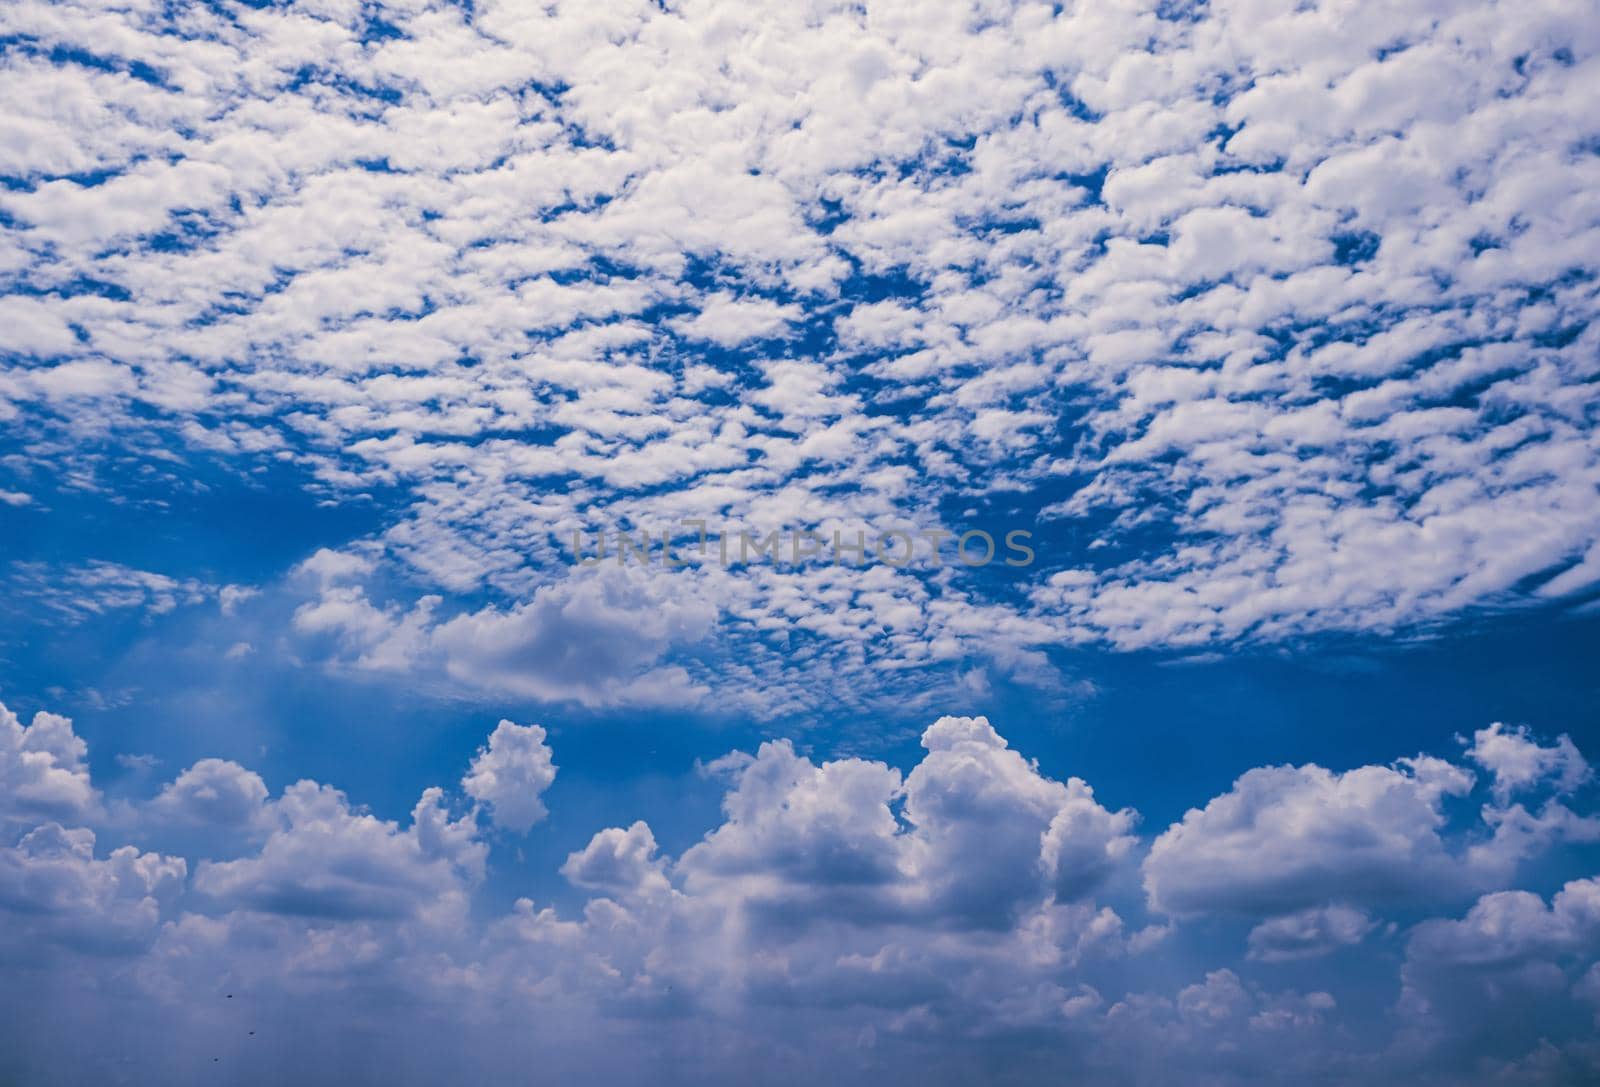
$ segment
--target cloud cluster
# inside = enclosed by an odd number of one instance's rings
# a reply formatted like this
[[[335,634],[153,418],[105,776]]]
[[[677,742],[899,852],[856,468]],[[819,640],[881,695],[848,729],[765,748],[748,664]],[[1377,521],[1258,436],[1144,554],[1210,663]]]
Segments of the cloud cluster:
[[[1385,768],[1259,768],[1148,840],[1133,811],[1107,808],[1081,779],[1054,780],[1010,747],[985,718],[941,717],[923,732],[921,758],[907,770],[859,758],[813,760],[783,741],[728,755],[702,768],[725,788],[720,822],[680,853],[664,852],[647,822],[601,829],[559,866],[580,906],[492,903],[491,831],[534,832],[556,772],[544,730],[501,721],[453,788],[427,788],[404,823],[369,812],[330,785],[301,780],[276,794],[239,764],[207,758],[112,817],[96,805],[69,721],[43,714],[0,753],[4,780],[25,783],[62,770],[49,812],[23,787],[0,852],[6,1021],[1,1072],[43,1081],[82,1078],[123,1052],[122,1029],[149,1039],[123,1077],[198,1083],[225,1058],[237,1082],[426,1082],[449,1068],[502,1076],[537,1055],[553,1073],[586,1068],[607,1083],[678,1074],[703,1082],[815,1082],[1045,1081],[1071,1075],[1098,1083],[1159,1083],[1179,1064],[1214,1082],[1493,1082],[1513,1072],[1538,1082],[1583,1083],[1596,1069],[1590,1037],[1600,995],[1600,895],[1589,878],[1542,895],[1512,888],[1535,849],[1525,837],[1514,855],[1496,847],[1508,798],[1458,763],[1422,755]],[[1525,730],[1491,726],[1475,736],[1472,759],[1541,770],[1517,777],[1520,796],[1545,798],[1537,818],[1596,836],[1573,785],[1589,768],[1569,741],[1546,745]],[[205,824],[226,837],[233,854],[174,855]],[[89,1008],[98,1026],[61,1048],[54,1032]],[[1221,941],[1207,925],[1242,916],[1254,927]],[[1359,1010],[1363,985],[1392,1005],[1376,1019]],[[1482,800],[1478,819],[1451,815],[1445,801]],[[1536,855],[1555,860],[1567,834],[1539,837]],[[133,832],[160,851],[101,843]]]

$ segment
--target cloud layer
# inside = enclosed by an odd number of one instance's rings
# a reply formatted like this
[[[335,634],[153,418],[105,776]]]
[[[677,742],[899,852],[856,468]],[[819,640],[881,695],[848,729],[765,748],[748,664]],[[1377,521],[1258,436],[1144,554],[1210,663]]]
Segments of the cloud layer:
[[[438,612],[462,682],[590,703],[682,702],[741,688],[718,668],[563,683],[506,665],[540,640],[545,611],[570,595],[560,541],[584,526],[666,528],[692,516],[753,527],[947,528],[965,511],[1051,528],[1036,582],[995,585],[964,571],[657,573],[662,595],[703,601],[773,708],[847,693],[865,671],[937,670],[955,658],[1037,679],[1040,647],[1078,643],[1165,647],[1293,639],[1325,631],[1414,630],[1479,607],[1586,598],[1600,579],[1594,316],[1599,230],[1596,23],[1581,2],[1340,4],[912,4],[640,3],[299,5],[206,8],[19,3],[5,11],[1,304],[0,417],[12,420],[5,502],[45,509],[55,488],[91,489],[106,456],[141,458],[157,479],[181,462],[287,466],[330,502],[384,489],[385,524],[369,542]],[[203,587],[144,582],[159,603]],[[775,640],[782,629],[810,642],[810,658]]]

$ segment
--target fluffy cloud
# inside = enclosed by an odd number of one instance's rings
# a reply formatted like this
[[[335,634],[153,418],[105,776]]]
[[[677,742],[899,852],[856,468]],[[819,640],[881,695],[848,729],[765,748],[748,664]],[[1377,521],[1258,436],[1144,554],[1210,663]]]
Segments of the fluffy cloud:
[[[849,759],[816,765],[795,753],[788,741],[765,743],[753,758],[747,757],[733,770],[734,786],[723,799],[724,823],[685,853],[678,867],[691,893],[729,896],[759,910],[767,903],[787,911],[798,895],[804,908],[794,916],[862,915],[892,911],[907,876],[904,843],[891,805],[901,785],[900,772],[880,763]]]
[[[691,893],[740,897],[748,908],[773,910],[783,918],[914,919],[961,928],[1012,929],[1024,915],[1053,903],[1086,898],[1133,849],[1133,812],[1108,812],[1079,778],[1064,784],[1047,779],[1006,744],[985,718],[946,717],[923,732],[924,759],[905,778],[884,764],[848,759],[814,765],[783,742],[769,743],[735,770],[736,785],[725,800],[726,823],[683,855],[677,869]]]
[[[1132,850],[1135,814],[1127,810],[1112,813],[1097,803],[1086,783],[1074,777],[1064,784],[1045,779],[981,718],[941,718],[922,735],[928,754],[906,780],[905,815],[918,835],[917,865],[939,907],[976,923],[1005,924],[1015,902],[1042,891],[1063,901],[1081,898],[1093,891]]]
[[[1144,886],[1154,908],[1178,915],[1214,912],[1278,918],[1252,932],[1251,943],[1265,958],[1307,940],[1309,948],[1355,942],[1371,927],[1359,908],[1438,902],[1503,883],[1526,861],[1558,843],[1600,841],[1600,818],[1581,815],[1551,796],[1536,814],[1509,799],[1510,792],[1543,783],[1564,794],[1586,780],[1589,767],[1567,736],[1544,748],[1523,729],[1508,735],[1498,724],[1477,732],[1467,757],[1492,771],[1491,798],[1478,809],[1480,827],[1462,831],[1447,811],[1448,800],[1469,796],[1477,781],[1469,769],[1422,754],[1387,767],[1363,766],[1339,774],[1315,765],[1256,768],[1241,776],[1228,792],[1191,811],[1155,839],[1143,863]]]
[[[1496,797],[1504,803],[1512,794],[1547,785],[1562,794],[1570,793],[1591,779],[1591,768],[1568,736],[1562,734],[1552,746],[1542,746],[1532,737],[1526,727],[1509,728],[1498,722],[1474,733],[1467,756],[1491,773]]]
[[[40,817],[54,817],[74,821],[86,819],[98,801],[85,762],[86,744],[73,733],[70,719],[42,711],[34,715],[31,725],[23,726],[14,713],[0,703],[0,819],[19,821]]]
[[[659,666],[667,650],[699,642],[708,632],[715,613],[685,589],[615,568],[541,588],[527,604],[504,608],[492,605],[444,619],[437,615],[441,597],[425,596],[408,608],[372,603],[365,588],[346,579],[371,571],[370,561],[323,551],[297,569],[318,579],[315,597],[296,608],[292,624],[301,635],[334,638],[333,660],[364,671],[420,673],[467,690],[579,703],[587,706],[694,704],[707,692],[680,666]]]
[[[1144,882],[1153,906],[1171,912],[1236,911],[1247,914],[1287,913],[1333,901],[1352,903],[1403,901],[1464,884],[1463,864],[1443,839],[1445,797],[1466,795],[1474,783],[1470,773],[1441,760],[1423,757],[1388,767],[1366,766],[1338,774],[1318,766],[1257,768],[1240,777],[1229,792],[1192,811],[1156,838],[1144,863]]]
[[[210,758],[200,760],[182,772],[147,805],[146,813],[160,820],[222,829],[229,832],[248,834],[268,818],[268,789],[259,775],[230,760]]]
[[[560,871],[575,886],[624,900],[670,893],[672,889],[664,870],[665,860],[657,855],[657,844],[649,826],[641,820],[626,828],[609,828],[596,834],[585,848],[570,855]]]
[[[462,779],[462,790],[473,799],[488,805],[494,824],[523,834],[548,814],[540,796],[553,783],[557,771],[544,729],[537,725],[520,726],[503,719],[491,734],[486,747],[474,758],[468,774]]]
[[[0,847],[0,906],[11,918],[0,941],[0,950],[6,957],[49,965],[51,944],[90,954],[131,954],[147,948],[155,939],[161,917],[161,901],[173,899],[184,884],[187,868],[184,859],[142,852],[131,846],[119,847],[103,858],[95,858],[96,834],[87,828],[67,828],[50,821],[28,831],[14,846]]]
[[[1460,921],[1433,920],[1424,924],[1411,937],[1408,953],[1412,960],[1438,966],[1452,965],[1499,966],[1545,957],[1591,950],[1600,938],[1600,881],[1580,880],[1569,883],[1546,904],[1539,896],[1523,892],[1501,892],[1483,896]]]
[[[1585,879],[1569,882],[1546,901],[1538,895],[1520,891],[1503,891],[1482,896],[1460,920],[1434,919],[1417,926],[1407,944],[1400,1009],[1406,1027],[1401,1040],[1409,1057],[1446,1075],[1458,1074],[1463,1051],[1478,1052],[1484,1065],[1505,1077],[1557,1083],[1584,1082],[1600,1070],[1600,1056],[1591,1044],[1595,1013],[1592,978],[1600,955],[1600,882]]]
[[[53,1030],[49,1002],[100,1010],[106,1046],[118,1029],[175,1040],[151,1061],[176,1082],[207,1061],[185,1038],[221,1039],[238,1024],[218,1012],[233,991],[258,1029],[253,1058],[316,1082],[350,1029],[386,1042],[362,1055],[361,1074],[392,1080],[464,1062],[489,1074],[540,1054],[552,1069],[596,1064],[618,1082],[648,1074],[692,1038],[697,1080],[736,1081],[759,1058],[771,1082],[960,1082],[997,1068],[1021,1082],[1059,1075],[1063,1054],[1092,1081],[1159,1083],[1177,1061],[1220,1083],[1442,1075],[1459,1084],[1545,1062],[1556,1082],[1581,1082],[1600,926],[1594,880],[1577,879],[1550,898],[1492,887],[1457,920],[1435,916],[1410,929],[1391,1035],[1321,988],[1280,989],[1253,975],[1289,961],[1393,990],[1393,961],[1374,934],[1400,898],[1416,909],[1419,878],[1505,880],[1511,871],[1470,859],[1489,831],[1454,819],[1444,803],[1473,786],[1462,767],[1426,757],[1336,774],[1317,768],[1259,768],[1155,838],[1143,865],[1151,900],[1162,910],[1266,912],[1239,949],[1203,944],[1214,966],[1195,971],[1187,921],[1134,929],[1141,905],[1129,882],[1142,848],[1132,812],[1106,809],[1080,779],[1054,780],[1014,750],[984,718],[942,717],[924,730],[922,758],[907,770],[862,758],[810,759],[782,740],[709,763],[704,772],[726,784],[721,820],[682,852],[664,851],[648,823],[601,829],[559,869],[582,899],[570,909],[519,899],[508,910],[490,903],[485,819],[526,834],[555,771],[543,729],[500,722],[469,765],[459,794],[428,788],[404,825],[359,808],[334,787],[303,780],[272,797],[256,774],[225,760],[200,760],[144,802],[127,802],[127,829],[177,840],[201,826],[228,832],[236,856],[197,862],[123,845],[97,855],[97,832],[44,818],[0,848],[0,907],[9,922],[0,950],[28,978],[57,977],[51,996],[24,1003],[16,986],[0,986],[14,1066],[36,1071]],[[98,1060],[92,1035],[55,1061]],[[425,1023],[432,1048],[421,1055],[406,1041]]]
[[[700,694],[681,668],[652,668],[670,646],[697,641],[709,630],[711,615],[705,607],[689,600],[665,599],[643,587],[618,579],[597,579],[543,589],[529,604],[506,612],[490,609],[452,619],[433,630],[432,638],[444,655],[448,674],[471,684],[549,700],[571,699],[587,704],[679,704],[695,702]]]
[[[435,788],[424,794],[412,814],[412,825],[402,832],[396,824],[350,808],[344,794],[328,786],[304,780],[288,788],[273,806],[279,824],[256,855],[230,861],[201,863],[195,875],[195,890],[226,908],[312,918],[353,919],[396,919],[434,911],[464,911],[466,887],[482,876],[486,849],[475,839],[470,823],[451,820],[443,808],[443,794]]]
[[[1274,990],[1247,980],[1230,968],[1205,971],[1204,976],[1168,995],[1150,992],[1131,993],[1105,1008],[1102,1018],[1075,1040],[1087,1050],[1082,1059],[1089,1075],[1109,1083],[1158,1084],[1176,1063],[1215,1083],[1300,1082],[1321,1077],[1332,1082],[1356,1081],[1367,1061],[1364,1055],[1351,1053],[1336,1042],[1341,1009],[1337,1000],[1327,991]],[[1049,1075],[1048,1065],[1037,1074]]]

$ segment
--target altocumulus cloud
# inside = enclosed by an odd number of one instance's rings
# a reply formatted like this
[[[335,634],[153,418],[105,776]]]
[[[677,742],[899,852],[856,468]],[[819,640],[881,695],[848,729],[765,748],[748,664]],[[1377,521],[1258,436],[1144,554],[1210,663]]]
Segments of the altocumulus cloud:
[[[420,587],[390,615],[416,643],[434,642],[459,683],[595,705],[712,703],[777,714],[829,697],[863,707],[958,683],[960,660],[1047,685],[1043,647],[1080,642],[1129,648],[1282,641],[1326,631],[1409,631],[1476,608],[1587,599],[1600,576],[1600,453],[1593,438],[1597,219],[1596,20],[1578,0],[1491,2],[1118,4],[696,3],[118,6],[23,1],[0,15],[3,64],[0,418],[8,420],[7,504],[40,509],[116,455],[143,457],[149,478],[179,478],[179,462],[291,466],[324,502],[384,492],[383,523],[364,543],[378,568]],[[1083,546],[1041,552],[1042,583],[1007,591],[961,570],[658,572],[653,596],[697,601],[712,617],[724,660],[665,630],[591,679],[511,666],[575,595],[554,541],[587,524],[669,525],[685,517],[747,524],[926,526],[951,502],[1070,528]],[[50,599],[76,612],[136,598],[160,608],[213,591],[186,579],[92,565]],[[380,639],[356,656],[379,666],[409,659],[346,585],[341,605]]]
[[[921,760],[907,770],[855,757],[815,761],[779,740],[704,767],[725,788],[720,822],[676,856],[662,851],[648,823],[599,829],[560,866],[580,906],[492,902],[489,833],[533,834],[557,771],[543,729],[501,721],[455,787],[425,789],[404,823],[372,814],[333,786],[303,779],[273,796],[240,765],[207,758],[112,818],[94,797],[70,721],[43,713],[27,728],[0,712],[15,741],[0,750],[0,774],[23,783],[62,774],[48,803],[18,788],[0,858],[1,955],[8,964],[5,1070],[30,1082],[76,1082],[111,1073],[134,1081],[205,1082],[226,1054],[230,1082],[319,1082],[422,1083],[453,1070],[505,1077],[533,1058],[559,1076],[585,1069],[617,1081],[944,1082],[1068,1075],[1103,1083],[1166,1083],[1177,1066],[1213,1082],[1498,1081],[1506,1075],[1576,1083],[1600,1070],[1590,1039],[1600,991],[1600,891],[1583,878],[1543,896],[1515,888],[1519,864],[1598,833],[1600,822],[1569,807],[1588,765],[1572,745],[1495,725],[1476,734],[1464,758],[1516,769],[1516,800],[1460,762],[1420,755],[1388,768],[1257,768],[1150,839],[1138,833],[1136,812],[1105,808],[1085,781],[1048,778],[982,718],[941,717],[923,732]],[[1271,972],[1334,955],[1378,977],[1387,1015],[1349,1014],[1313,969],[1292,986]],[[164,851],[205,821],[233,834],[233,859],[189,858],[113,842],[136,833]],[[1240,916],[1255,928],[1205,943],[1206,965],[1183,939],[1214,911]],[[1501,842],[1507,813],[1536,798],[1547,833]],[[1445,796],[1482,801],[1481,818],[1448,818],[1440,807]],[[162,1046],[135,1044],[156,1029]]]

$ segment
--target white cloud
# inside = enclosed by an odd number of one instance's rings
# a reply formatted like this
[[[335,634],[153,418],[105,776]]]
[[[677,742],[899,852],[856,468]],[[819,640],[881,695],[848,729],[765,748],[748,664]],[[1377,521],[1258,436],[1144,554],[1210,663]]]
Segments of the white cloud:
[[[681,704],[696,701],[699,694],[682,669],[653,667],[671,645],[696,642],[708,632],[712,615],[703,603],[687,598],[661,595],[658,586],[619,576],[572,581],[540,590],[529,604],[506,612],[491,608],[444,621],[432,633],[432,641],[443,653],[448,674],[469,684],[552,700],[570,699],[587,704]]]
[[[946,718],[935,723],[922,736],[928,754],[905,780],[906,814],[922,844],[917,856],[918,871],[942,906],[977,920],[1001,925],[1016,900],[1043,890],[1062,901],[1088,896],[1132,850],[1135,814],[1128,810],[1112,812],[1097,804],[1088,785],[1075,777],[1063,784],[1045,778],[997,734],[985,718]]]
[[[641,820],[626,828],[610,828],[598,832],[584,849],[570,854],[560,871],[575,886],[625,900],[671,893],[671,885],[664,871],[664,859],[657,856],[657,844],[648,825]]]
[[[1411,937],[1408,953],[1413,960],[1438,964],[1502,965],[1536,957],[1579,951],[1600,941],[1600,884],[1593,880],[1578,880],[1567,884],[1547,905],[1539,896],[1519,891],[1498,892],[1481,897],[1461,920],[1432,920],[1418,927]]]
[[[725,292],[705,299],[694,317],[675,322],[674,326],[680,333],[692,339],[711,341],[723,347],[734,347],[749,340],[783,335],[790,323],[800,318],[800,308],[795,305],[780,305],[764,299],[737,299]]]
[[[1432,919],[1419,924],[1408,940],[1398,1009],[1402,1017],[1401,1043],[1407,1056],[1444,1076],[1473,1074],[1465,1059],[1469,1054],[1507,1079],[1577,1084],[1591,1078],[1597,1067],[1592,1045],[1593,1009],[1588,1003],[1587,973],[1600,955],[1600,883],[1587,879],[1570,881],[1546,902],[1538,895],[1522,891],[1502,891],[1482,896],[1461,919]],[[1569,1022],[1584,1024],[1576,1037],[1564,1038],[1552,1025]]]
[[[56,944],[88,954],[132,954],[148,948],[157,935],[162,900],[173,898],[183,885],[187,868],[184,859],[142,852],[131,846],[121,846],[102,859],[95,858],[96,835],[87,828],[66,828],[48,821],[27,832],[16,845],[0,848],[0,906],[11,918],[0,937],[0,945],[6,957],[49,961],[45,945]]]
[[[164,821],[222,829],[235,833],[248,834],[261,829],[269,819],[267,786],[259,775],[230,760],[207,758],[197,762],[182,772],[147,804],[146,812]]]
[[[923,732],[924,759],[904,778],[888,765],[860,760],[840,760],[814,765],[783,742],[764,744],[754,759],[735,769],[735,787],[724,800],[727,822],[685,853],[676,868],[691,893],[721,897],[737,894],[747,906],[784,918],[915,919],[960,927],[1006,929],[1053,903],[1081,900],[1100,885],[1133,847],[1133,812],[1105,810],[1082,781],[1052,782],[1013,751],[984,718],[945,717]],[[894,808],[901,799],[904,828]]]
[[[1338,901],[1354,904],[1396,902],[1470,885],[1471,878],[1442,836],[1445,797],[1466,795],[1474,783],[1470,773],[1436,758],[1419,757],[1391,767],[1365,766],[1339,774],[1314,765],[1255,768],[1238,778],[1230,791],[1191,811],[1156,839],[1144,864],[1144,885],[1155,907],[1177,914],[1216,911],[1263,915],[1286,913]]]
[[[1547,784],[1560,793],[1570,793],[1588,781],[1592,775],[1591,768],[1568,736],[1562,735],[1549,747],[1542,746],[1532,737],[1525,726],[1510,728],[1497,722],[1474,733],[1466,755],[1491,773],[1496,797],[1503,803],[1513,794]]]
[[[544,729],[537,725],[520,726],[503,719],[491,734],[486,747],[481,749],[461,783],[464,792],[475,800],[488,805],[494,824],[523,835],[548,814],[540,796],[553,784],[557,771]]]
[[[230,861],[202,862],[195,874],[194,889],[226,908],[312,918],[353,919],[393,919],[465,909],[465,888],[482,875],[485,850],[464,823],[449,820],[439,789],[429,790],[417,804],[408,830],[350,807],[340,791],[307,780],[289,787],[272,807],[280,825],[268,836],[257,855]]]
[[[1248,936],[1249,958],[1269,962],[1279,962],[1319,956],[1360,942],[1376,926],[1375,922],[1360,910],[1336,905],[1309,909],[1264,921],[1253,928]]]
[[[715,612],[687,586],[614,567],[541,587],[526,604],[505,608],[494,605],[440,619],[441,596],[422,596],[409,609],[372,603],[361,584],[323,584],[318,596],[295,609],[293,625],[301,634],[334,637],[333,660],[370,671],[434,674],[436,682],[451,682],[469,690],[594,705],[692,705],[706,693],[681,666],[660,664],[669,649],[696,644],[708,634]]]
[[[98,795],[92,785],[85,760],[87,745],[73,731],[70,719],[43,711],[36,713],[30,725],[22,726],[15,714],[0,703],[0,818],[13,821],[44,817],[76,822],[87,818],[98,804]]]
[[[1272,961],[1315,955],[1358,942],[1375,926],[1374,913],[1403,908],[1436,907],[1514,880],[1527,862],[1561,846],[1600,841],[1600,817],[1581,814],[1550,796],[1536,812],[1510,800],[1512,792],[1541,782],[1565,793],[1586,781],[1588,765],[1567,737],[1546,748],[1524,729],[1509,732],[1495,724],[1477,732],[1466,756],[1492,772],[1487,801],[1476,807],[1476,824],[1461,822],[1478,781],[1470,769],[1424,754],[1388,766],[1363,766],[1338,774],[1317,765],[1262,767],[1244,773],[1227,792],[1194,809],[1155,838],[1142,863],[1144,889],[1153,908],[1180,917],[1214,913],[1265,919],[1248,936],[1252,957]]]

